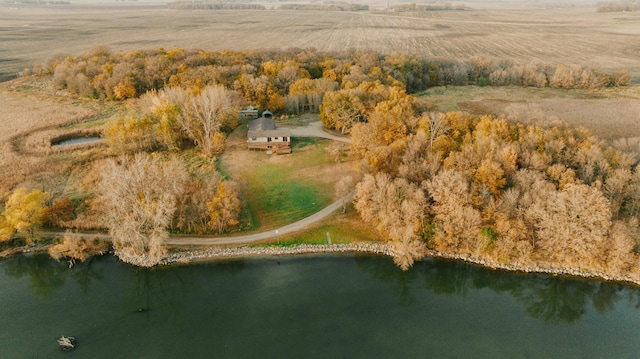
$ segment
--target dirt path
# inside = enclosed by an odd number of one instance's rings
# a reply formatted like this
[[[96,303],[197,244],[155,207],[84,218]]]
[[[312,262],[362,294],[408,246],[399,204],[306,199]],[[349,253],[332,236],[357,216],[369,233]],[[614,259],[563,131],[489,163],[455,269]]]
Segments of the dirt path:
[[[354,191],[353,191],[316,213],[310,216],[288,225],[272,230],[244,235],[221,237],[204,237],[182,236],[172,236],[165,241],[165,244],[174,245],[212,245],[235,244],[244,244],[286,235],[301,230],[310,225],[317,223],[338,209],[342,207],[344,203],[348,201],[352,198]],[[107,241],[111,241],[111,237],[103,233],[72,233],[69,235],[87,238],[95,238]],[[42,234],[51,237],[62,237],[67,234],[64,232],[57,232],[49,231]]]
[[[277,237],[289,234],[300,230],[310,225],[317,223],[338,209],[354,195],[353,191],[321,210],[310,216],[288,225],[272,230],[256,233],[237,236],[221,237],[189,237],[173,236],[165,241],[166,244],[175,245],[208,245],[231,244],[244,244]]]
[[[347,138],[333,135],[328,133],[323,130],[321,121],[314,121],[303,127],[290,128],[292,138],[293,137],[316,137],[329,139],[346,143],[351,143],[351,139]],[[287,128],[283,126],[282,128]]]

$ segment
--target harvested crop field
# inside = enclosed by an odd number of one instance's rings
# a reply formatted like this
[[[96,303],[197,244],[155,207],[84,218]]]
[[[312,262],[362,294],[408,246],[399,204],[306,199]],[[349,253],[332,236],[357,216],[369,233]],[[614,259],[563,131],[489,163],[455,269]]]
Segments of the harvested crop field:
[[[351,48],[388,53],[396,51],[450,59],[465,59],[480,53],[494,58],[521,61],[537,60],[550,63],[580,64],[605,69],[627,68],[632,72],[634,82],[640,82],[640,46],[637,40],[640,35],[640,12],[604,14],[596,12],[595,5],[572,6],[531,3],[493,4],[472,2],[464,11],[437,11],[413,13],[268,10],[182,11],[165,9],[162,5],[118,5],[108,6],[75,5],[55,7],[20,7],[0,6],[0,45],[3,50],[0,66],[0,78],[9,78],[24,68],[58,54],[77,54],[97,45],[107,45],[113,50],[128,50],[163,47],[195,48],[209,50],[244,50],[266,48],[280,49],[293,47],[304,48],[313,47],[322,51],[342,50]],[[279,5],[266,5],[269,10]]]

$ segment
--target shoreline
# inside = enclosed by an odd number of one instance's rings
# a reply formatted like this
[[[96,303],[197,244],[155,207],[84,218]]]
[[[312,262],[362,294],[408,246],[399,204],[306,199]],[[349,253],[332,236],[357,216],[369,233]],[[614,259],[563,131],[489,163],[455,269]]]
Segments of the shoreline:
[[[261,256],[281,256],[324,253],[365,253],[381,255],[392,256],[393,254],[391,246],[387,244],[367,243],[362,243],[358,244],[302,244],[293,246],[281,247],[239,247],[217,248],[208,248],[203,250],[178,252],[166,255],[158,265],[187,264],[193,262],[219,259],[252,257]]]
[[[333,253],[366,253],[393,257],[394,253],[391,245],[384,243],[359,243],[355,244],[324,244],[320,245],[304,244],[287,247],[242,247],[210,248],[193,251],[184,251],[168,254],[158,264],[162,266],[178,264],[186,264],[211,260],[234,258],[239,258],[263,256],[282,256],[308,254]],[[562,276],[622,283],[636,286],[640,286],[640,276],[634,277],[629,276],[613,275],[603,272],[591,270],[584,270],[537,263],[528,264],[522,263],[501,263],[487,259],[472,257],[471,255],[450,253],[428,250],[424,258],[435,258],[457,260],[472,264],[481,266],[488,269],[555,276]]]
[[[302,244],[291,246],[275,247],[262,246],[250,247],[246,246],[232,247],[213,247],[197,250],[186,250],[168,254],[161,259],[157,266],[167,266],[219,260],[224,259],[275,256],[285,256],[311,254],[352,253],[364,253],[393,257],[394,253],[392,246],[387,243],[373,243],[328,244]],[[476,265],[493,270],[568,277],[621,283],[640,287],[640,272],[636,277],[620,275],[614,275],[599,271],[564,267],[541,263],[502,263],[488,259],[474,257],[468,254],[459,254],[428,250],[424,258],[430,258],[456,260]],[[0,259],[22,254],[46,252],[51,245],[42,246],[26,246],[9,249],[0,253]],[[133,266],[151,267],[156,265],[146,265],[137,257],[129,257],[120,252],[118,256],[113,253],[120,260]]]

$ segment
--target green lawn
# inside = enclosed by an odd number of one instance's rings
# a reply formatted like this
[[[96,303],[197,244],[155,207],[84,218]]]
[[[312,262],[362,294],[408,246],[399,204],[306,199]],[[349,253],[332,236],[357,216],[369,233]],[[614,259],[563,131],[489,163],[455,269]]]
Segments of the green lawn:
[[[303,244],[327,244],[327,238],[326,234],[329,233],[332,244],[351,243],[365,241],[376,241],[381,239],[374,229],[370,226],[363,223],[359,215],[352,206],[349,206],[346,214],[337,212],[320,222],[301,232],[275,238],[255,244],[261,246],[265,245],[272,246],[281,246],[285,247]]]
[[[320,166],[331,163],[332,159],[324,149],[330,141],[308,138],[303,139],[293,139],[293,153],[279,158],[279,161],[271,161],[273,155],[268,155],[263,152],[256,152],[246,160],[252,163],[240,174],[232,174],[232,177],[242,176],[244,207],[241,223],[245,223],[244,230],[265,230],[289,224],[306,217],[320,210],[332,202],[333,184],[324,183],[313,176],[314,171]],[[224,162],[220,166],[226,173]]]
[[[276,166],[264,165],[255,169],[254,173],[249,176],[251,196],[248,204],[257,218],[259,226],[267,228],[288,224],[312,214],[320,210],[330,202],[330,198],[323,193],[311,182],[292,178],[290,168],[283,166]]]

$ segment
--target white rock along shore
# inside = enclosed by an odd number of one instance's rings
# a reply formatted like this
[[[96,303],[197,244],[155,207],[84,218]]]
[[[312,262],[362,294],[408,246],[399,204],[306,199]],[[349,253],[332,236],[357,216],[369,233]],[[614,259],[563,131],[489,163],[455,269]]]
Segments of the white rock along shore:
[[[262,247],[258,246],[252,247],[243,246],[237,247],[214,247],[198,250],[172,253],[165,255],[158,265],[184,264],[193,262],[229,258],[234,258],[264,256],[277,256],[322,253],[367,253],[392,257],[394,253],[392,246],[386,243],[353,243],[351,244],[325,244],[317,245],[305,244],[283,247]],[[578,269],[540,263],[503,263],[487,259],[474,257],[467,254],[458,254],[429,250],[425,257],[459,260],[489,268],[509,271],[585,278],[625,283],[640,286],[640,272],[634,276],[628,275],[614,275],[599,271]],[[144,258],[127,256],[122,253],[117,253],[121,261],[134,265],[149,267],[156,264],[146,263]],[[45,251],[50,246],[15,248],[4,255]]]
[[[187,263],[215,259],[260,256],[276,256],[317,253],[368,253],[380,255],[393,256],[394,252],[391,245],[384,243],[356,243],[354,244],[330,244],[314,245],[306,244],[284,247],[242,247],[210,248],[193,251],[187,251],[168,254],[161,260],[160,265],[168,265],[178,263]],[[604,272],[563,267],[546,264],[534,263],[502,263],[491,260],[473,257],[469,255],[449,253],[429,250],[426,257],[460,260],[494,269],[530,273],[538,273],[552,275],[561,275],[585,278],[599,279],[609,281],[624,282],[640,286],[640,273],[635,276],[612,275]]]

